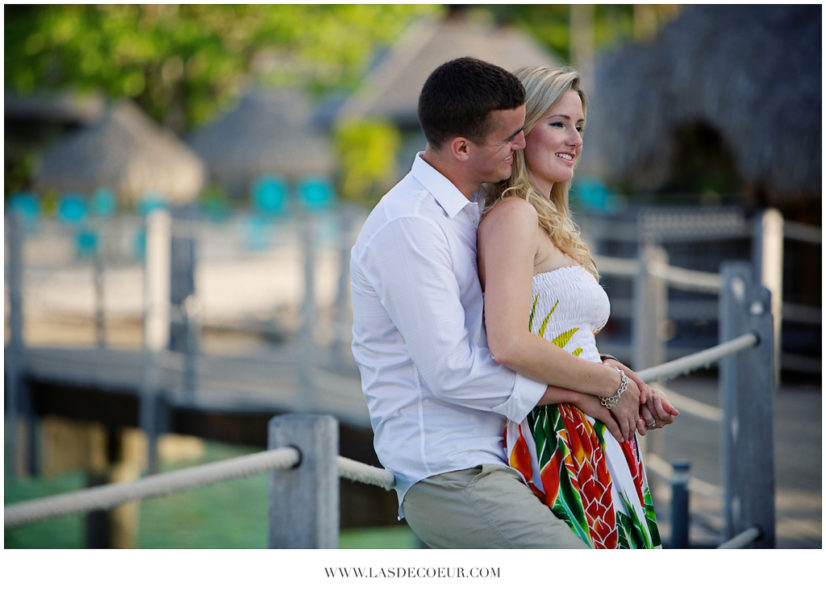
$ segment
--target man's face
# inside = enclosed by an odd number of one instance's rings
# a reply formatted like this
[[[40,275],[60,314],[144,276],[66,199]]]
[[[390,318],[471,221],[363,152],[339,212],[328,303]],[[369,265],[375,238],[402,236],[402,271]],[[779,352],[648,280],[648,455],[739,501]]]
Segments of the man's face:
[[[469,164],[480,184],[500,182],[510,177],[512,169],[514,151],[525,148],[525,141],[523,129],[525,117],[525,106],[523,105],[515,109],[494,111],[490,115],[491,129],[483,144],[471,143],[473,149],[470,155]]]

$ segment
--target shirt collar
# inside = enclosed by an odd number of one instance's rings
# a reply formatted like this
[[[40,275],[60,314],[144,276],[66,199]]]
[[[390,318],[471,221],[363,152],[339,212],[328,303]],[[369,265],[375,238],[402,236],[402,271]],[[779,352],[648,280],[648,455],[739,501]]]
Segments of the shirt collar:
[[[417,153],[412,168],[412,172],[416,178],[428,191],[445,211],[449,218],[453,218],[467,206],[472,205],[477,209],[476,203],[467,199],[451,181],[424,160],[421,153]]]

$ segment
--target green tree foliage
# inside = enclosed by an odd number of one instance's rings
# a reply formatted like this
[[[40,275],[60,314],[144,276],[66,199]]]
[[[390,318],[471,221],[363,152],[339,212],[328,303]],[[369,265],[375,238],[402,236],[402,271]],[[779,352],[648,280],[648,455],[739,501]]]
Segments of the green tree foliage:
[[[335,131],[335,144],[340,162],[340,172],[339,186],[342,196],[355,202],[370,205],[374,204],[377,197],[387,190],[393,181],[390,177],[394,172],[394,159],[401,140],[398,129],[390,123],[373,120],[362,120],[342,123]]]
[[[181,133],[209,119],[246,85],[255,82],[300,85],[318,94],[333,89],[353,89],[377,47],[392,42],[414,17],[440,10],[436,5],[324,5],[312,4],[266,5],[122,5],[22,5],[5,7],[5,87],[25,94],[36,90],[53,89],[97,90],[112,98],[131,98],[158,121]]]

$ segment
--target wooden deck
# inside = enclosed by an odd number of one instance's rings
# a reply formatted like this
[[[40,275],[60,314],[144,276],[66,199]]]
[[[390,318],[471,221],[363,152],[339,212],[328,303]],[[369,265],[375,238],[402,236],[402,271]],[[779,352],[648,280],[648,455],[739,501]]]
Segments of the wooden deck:
[[[345,424],[361,428],[370,428],[369,421],[358,375],[354,369],[338,372],[314,364],[308,369],[311,385],[309,398],[303,398],[299,376],[301,356],[297,351],[286,348],[266,354],[235,357],[198,354],[194,361],[194,392],[187,389],[186,361],[182,353],[164,352],[159,359],[158,391],[171,407],[199,410],[208,413],[233,412],[238,414],[294,411],[309,411],[333,415]],[[79,348],[34,347],[24,350],[26,376],[33,382],[51,383],[55,382],[107,392],[136,395],[140,393],[144,376],[144,354],[138,350]]]

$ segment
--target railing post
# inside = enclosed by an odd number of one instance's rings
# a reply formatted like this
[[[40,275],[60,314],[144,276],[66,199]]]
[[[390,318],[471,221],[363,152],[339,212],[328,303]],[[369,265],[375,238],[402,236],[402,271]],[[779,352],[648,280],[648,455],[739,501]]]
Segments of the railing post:
[[[783,289],[784,220],[778,209],[767,209],[754,218],[752,225],[752,259],[755,275],[755,281],[768,289],[771,293],[771,311],[774,322],[773,326],[775,369],[775,379],[779,380],[780,366],[782,313]]]
[[[269,423],[269,448],[294,447],[300,451],[299,465],[291,469],[273,471],[270,475],[269,498],[269,548],[337,548],[339,535],[338,423],[335,418],[327,415],[311,415],[289,414],[273,417]]]
[[[163,350],[167,348],[169,342],[171,245],[171,216],[166,210],[158,209],[149,213],[146,218],[146,248],[144,278],[144,352],[143,375],[140,399],[140,427],[146,433],[147,443],[147,466],[150,473],[155,473],[158,467],[157,448],[157,440],[162,428],[162,413],[159,403],[159,388],[160,380],[159,359]]]
[[[343,368],[345,363],[344,350],[349,347],[349,341],[344,338],[350,326],[349,314],[351,310],[350,303],[350,275],[349,268],[351,251],[353,243],[353,229],[355,221],[355,214],[346,208],[342,208],[338,215],[338,266],[337,291],[334,308],[333,338],[331,344],[331,353],[333,365],[339,368]]]
[[[297,410],[305,412],[312,410],[313,383],[312,378],[312,364],[315,350],[314,331],[316,323],[316,291],[315,282],[316,248],[317,236],[315,219],[311,213],[305,213],[301,221],[301,235],[304,257],[304,273],[305,291],[302,303],[301,327],[299,333],[299,347],[297,371],[298,377],[298,397]]]
[[[689,548],[689,541],[690,513],[688,484],[690,476],[690,461],[676,461],[671,464],[673,472],[671,483],[672,490],[671,499],[671,548]]]
[[[755,543],[755,547],[772,548],[775,544],[775,486],[773,420],[773,404],[775,388],[774,347],[770,292],[765,288],[752,282],[752,268],[746,262],[724,263],[722,269],[723,285],[720,302],[720,341],[725,342],[752,330],[760,340],[755,347],[728,357],[720,362],[720,385],[723,413],[721,442],[725,496],[724,509],[724,540],[752,527],[759,527],[762,537]]]
[[[189,321],[185,314],[185,305],[188,299],[195,294],[195,274],[197,263],[197,248],[195,236],[195,224],[194,215],[189,209],[179,209],[170,223],[175,226],[170,233],[170,260],[169,303],[175,314],[170,317],[170,326],[168,342],[170,351],[186,352],[190,339]]]
[[[93,270],[95,305],[95,323],[97,346],[102,349],[106,347],[105,306],[105,291],[104,270],[103,261],[104,257],[101,245],[97,245],[93,253]],[[106,241],[106,237],[102,239],[101,244]]]
[[[9,432],[4,446],[10,456],[12,476],[16,477],[36,469],[35,452],[35,426],[31,414],[26,385],[24,381],[25,367],[24,361],[25,355],[23,331],[24,316],[23,307],[23,253],[24,243],[23,216],[18,213],[10,213],[6,220],[6,282],[9,304],[9,342],[5,354],[6,404],[7,408],[5,419],[9,425]]]
[[[170,306],[174,314],[170,316],[169,349],[184,354],[183,383],[183,397],[185,402],[191,403],[195,402],[196,386],[196,360],[199,348],[200,324],[198,314],[198,305],[196,296],[195,275],[197,264],[196,219],[193,211],[189,206],[177,209],[173,221],[173,229],[170,240]]]
[[[650,240],[644,240],[639,246],[637,262],[637,270],[633,283],[632,355],[633,367],[638,370],[661,364],[666,360],[664,334],[667,315],[668,286],[666,282],[652,275],[654,268],[667,265],[667,254],[664,248]],[[665,433],[655,432],[643,437],[642,446],[644,452],[663,453],[665,449]],[[640,232],[646,238],[647,233],[643,228]]]
[[[633,350],[633,362],[635,369],[642,369],[663,363],[665,359],[664,329],[667,315],[667,296],[668,288],[666,282],[651,275],[653,269],[667,264],[667,254],[661,246],[649,243],[640,246],[638,257],[638,269],[634,283],[634,307],[632,336]]]

